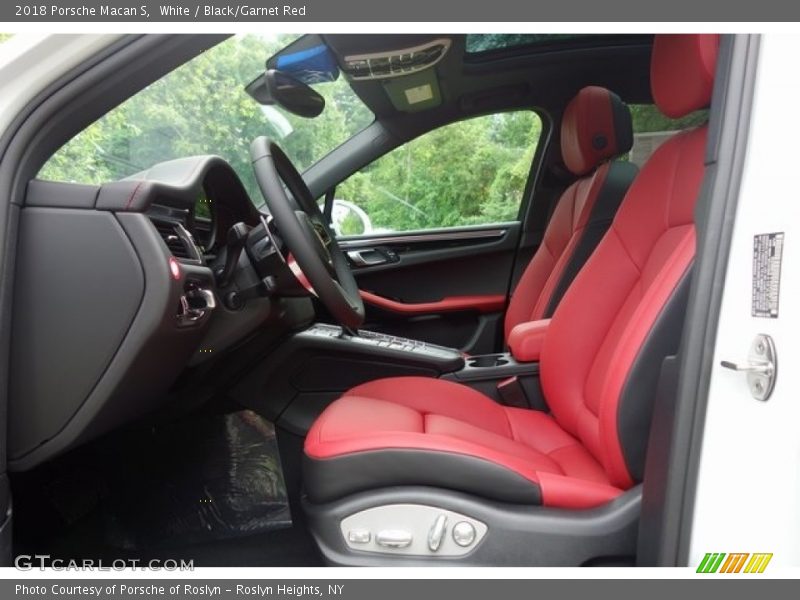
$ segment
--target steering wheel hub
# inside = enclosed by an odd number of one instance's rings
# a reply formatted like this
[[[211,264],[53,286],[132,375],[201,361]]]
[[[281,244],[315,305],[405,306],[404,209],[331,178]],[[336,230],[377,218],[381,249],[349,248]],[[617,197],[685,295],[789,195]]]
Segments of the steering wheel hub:
[[[324,225],[314,220],[303,211],[297,211],[297,218],[309,233],[319,256],[332,270],[332,274],[335,275],[333,259],[330,248],[332,239],[328,233]]]

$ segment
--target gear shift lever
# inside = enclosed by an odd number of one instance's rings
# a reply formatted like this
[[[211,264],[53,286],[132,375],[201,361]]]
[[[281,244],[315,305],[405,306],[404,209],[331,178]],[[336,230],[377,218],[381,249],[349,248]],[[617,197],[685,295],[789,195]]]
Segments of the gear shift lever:
[[[339,336],[340,338],[351,337],[358,337],[358,330],[342,325],[341,326],[341,331]]]
[[[241,254],[247,240],[249,232],[249,227],[242,222],[237,222],[227,231],[226,248],[226,259],[224,265],[216,270],[215,275],[218,287],[225,288],[230,284]]]

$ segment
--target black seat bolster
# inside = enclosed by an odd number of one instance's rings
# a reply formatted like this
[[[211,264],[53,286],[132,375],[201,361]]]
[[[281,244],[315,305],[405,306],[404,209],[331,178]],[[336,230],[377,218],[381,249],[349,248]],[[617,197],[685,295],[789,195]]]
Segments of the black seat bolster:
[[[457,453],[425,450],[401,449],[387,449],[347,454],[333,458],[317,459],[304,455],[303,464],[305,490],[309,500],[315,503],[330,502],[358,492],[388,487],[407,486],[428,486],[459,491],[502,502],[534,505],[541,504],[541,489],[536,483],[505,467],[481,458]]]
[[[574,279],[593,252],[609,228],[626,193],[638,173],[638,169],[635,164],[625,161],[615,161],[611,163],[588,220],[587,224],[573,253],[564,269],[550,298],[543,318],[550,318]]]

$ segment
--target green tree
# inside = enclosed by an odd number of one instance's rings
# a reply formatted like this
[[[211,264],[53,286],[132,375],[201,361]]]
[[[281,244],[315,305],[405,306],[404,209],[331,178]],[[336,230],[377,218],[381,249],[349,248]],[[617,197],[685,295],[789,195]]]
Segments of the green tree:
[[[696,111],[686,116],[679,119],[672,119],[663,115],[655,105],[649,104],[638,104],[629,106],[633,122],[633,132],[640,133],[674,131],[698,126],[707,120],[709,111],[705,110]]]
[[[210,49],[116,107],[61,148],[40,171],[40,178],[96,184],[124,178],[167,159],[200,154],[219,154],[228,161],[237,172],[255,203],[262,201],[249,160],[249,144],[256,136],[267,135],[277,139],[295,164],[304,169],[371,122],[374,117],[344,79],[315,86],[326,99],[326,108],[317,119],[305,119],[274,108],[261,106],[246,94],[243,87],[263,71],[265,59],[287,45],[294,36],[267,37],[247,35],[233,37]],[[533,111],[516,111],[463,120],[430,132],[394,150],[344,181],[337,190],[337,197],[355,203],[368,214],[375,229],[397,231],[506,221],[516,219],[541,129],[541,121]],[[666,131],[695,126],[707,118],[707,110],[676,120],[667,119],[652,105],[632,105],[631,109],[636,133]],[[344,233],[359,233],[364,224],[352,214],[338,225]],[[502,43],[507,36],[487,36],[477,40],[486,47]],[[506,43],[523,43],[531,36],[510,36]],[[0,43],[11,35],[0,34]]]
[[[475,118],[455,123],[430,132],[396,149],[345,181],[337,191],[337,196],[356,203],[366,211],[376,228],[394,230],[443,227],[512,220],[516,218],[535,148],[541,133],[541,123],[537,115],[530,111],[518,111]]]
[[[360,103],[342,101],[343,96],[355,95],[344,80],[317,86],[328,101],[328,107],[321,116],[312,121],[260,105],[246,94],[243,87],[263,71],[265,60],[290,42],[293,36],[281,36],[271,39],[250,35],[231,38],[207,51],[165,76],[108,113],[62,147],[46,164],[38,176],[44,179],[98,184],[129,176],[156,163],[178,157],[202,154],[219,154],[233,166],[253,199],[259,202],[260,196],[249,160],[249,144],[256,136],[268,135],[279,140],[289,156],[300,169],[305,168],[372,120],[372,114]]]
[[[579,37],[574,34],[467,34],[466,45],[467,51],[471,53],[476,53],[520,46],[548,43]]]

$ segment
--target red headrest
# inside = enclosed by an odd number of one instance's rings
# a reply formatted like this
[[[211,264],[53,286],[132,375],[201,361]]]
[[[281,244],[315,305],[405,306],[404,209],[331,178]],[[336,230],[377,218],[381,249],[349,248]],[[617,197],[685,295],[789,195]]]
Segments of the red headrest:
[[[576,175],[585,174],[607,159],[623,154],[631,149],[633,138],[630,111],[617,95],[604,88],[596,86],[589,86],[582,89],[568,104],[563,115],[561,127],[561,147],[564,163],[570,171]]]
[[[719,45],[719,34],[682,34],[678,35],[655,35],[651,63],[651,88],[654,101],[660,110],[668,117],[677,118],[684,116],[693,111],[709,106],[711,98]]]

